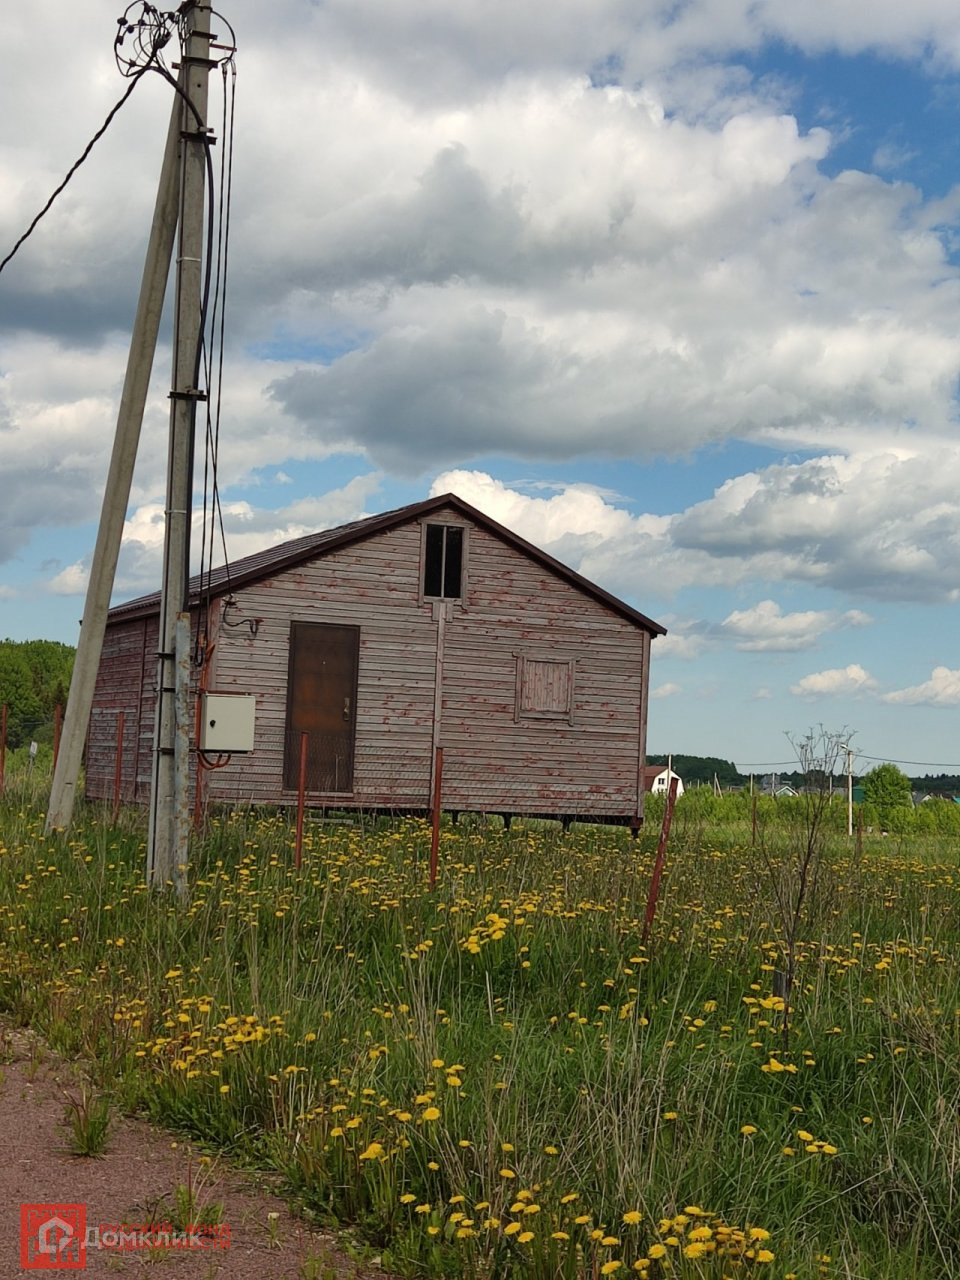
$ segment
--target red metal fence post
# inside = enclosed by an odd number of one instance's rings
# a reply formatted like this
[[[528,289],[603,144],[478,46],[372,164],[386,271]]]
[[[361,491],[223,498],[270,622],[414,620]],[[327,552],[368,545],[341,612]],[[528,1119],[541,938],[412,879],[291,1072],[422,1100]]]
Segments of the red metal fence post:
[[[0,794],[3,794],[5,782],[5,760],[7,733],[7,716],[8,708],[6,703],[4,703],[0,712]]]
[[[59,749],[62,725],[62,706],[58,702],[55,707],[54,718],[53,764],[54,772],[56,767]]]
[[[435,762],[432,813],[432,828],[429,875],[429,889],[434,889],[437,880],[442,788],[443,748],[437,747],[435,754]]]
[[[670,781],[656,857],[648,895],[642,941],[646,943],[654,919],[665,856],[677,794],[678,779],[675,775]]]
[[[298,870],[302,863],[302,849],[305,797],[308,741],[308,732],[302,731],[300,738],[299,773],[298,778],[297,813],[295,848],[295,865]]]
[[[125,722],[125,713],[122,709],[118,712],[114,785],[114,795],[113,818],[114,824],[118,819],[121,801],[122,781],[122,759]]]
[[[194,831],[200,831],[203,825],[204,807],[204,796],[203,789],[205,771],[201,755],[198,750],[195,757],[196,763],[194,794],[193,817],[193,825]]]

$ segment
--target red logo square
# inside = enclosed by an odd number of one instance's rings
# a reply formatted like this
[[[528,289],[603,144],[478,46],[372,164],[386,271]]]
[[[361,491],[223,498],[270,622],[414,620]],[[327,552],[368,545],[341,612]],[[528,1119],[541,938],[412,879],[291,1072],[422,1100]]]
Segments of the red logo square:
[[[86,1205],[75,1203],[22,1203],[20,1214],[20,1267],[25,1270],[85,1269],[86,1264]]]

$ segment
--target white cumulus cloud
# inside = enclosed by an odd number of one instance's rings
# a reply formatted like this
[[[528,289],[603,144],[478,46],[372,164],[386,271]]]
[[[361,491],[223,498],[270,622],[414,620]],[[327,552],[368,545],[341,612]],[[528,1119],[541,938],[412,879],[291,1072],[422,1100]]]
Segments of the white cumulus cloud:
[[[855,695],[876,690],[877,682],[860,664],[851,664],[844,668],[827,670],[805,676],[798,683],[791,686],[791,692],[798,696],[814,699],[827,697]]]
[[[673,682],[666,682],[650,690],[650,697],[653,699],[664,699],[678,694],[682,691],[682,687],[678,684]]]
[[[823,634],[847,626],[864,626],[871,621],[868,615],[858,609],[841,613],[809,610],[784,614],[778,604],[772,600],[764,600],[749,609],[733,611],[721,623],[724,632],[735,638],[735,648],[748,652],[776,651],[781,652],[793,652],[813,648]]]
[[[938,666],[933,669],[930,679],[919,685],[883,694],[882,700],[891,704],[924,705],[935,707],[955,707],[960,705],[960,669],[951,669],[945,666]]]

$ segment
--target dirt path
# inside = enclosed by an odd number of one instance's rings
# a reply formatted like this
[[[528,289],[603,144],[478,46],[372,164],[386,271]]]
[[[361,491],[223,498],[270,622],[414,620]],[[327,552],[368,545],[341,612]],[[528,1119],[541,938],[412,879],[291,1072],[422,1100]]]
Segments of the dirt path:
[[[78,1095],[79,1075],[28,1032],[0,1030],[0,1280],[39,1275],[79,1275],[93,1278],[150,1276],[157,1280],[369,1280],[383,1273],[347,1259],[333,1238],[311,1231],[251,1177],[216,1162],[204,1165],[189,1144],[139,1121],[115,1116],[103,1158],[78,1158],[67,1153],[63,1122],[67,1092]],[[83,1206],[88,1230],[103,1224],[163,1222],[178,1185],[186,1186],[189,1177],[205,1179],[199,1203],[222,1203],[222,1221],[229,1230],[228,1247],[135,1249],[88,1248],[82,1268],[75,1252],[63,1252],[73,1267],[49,1267],[50,1258],[30,1250],[31,1266],[21,1267],[21,1205],[26,1204]],[[34,1232],[51,1215],[43,1209],[33,1221]],[[69,1221],[77,1212],[73,1208],[63,1217]]]

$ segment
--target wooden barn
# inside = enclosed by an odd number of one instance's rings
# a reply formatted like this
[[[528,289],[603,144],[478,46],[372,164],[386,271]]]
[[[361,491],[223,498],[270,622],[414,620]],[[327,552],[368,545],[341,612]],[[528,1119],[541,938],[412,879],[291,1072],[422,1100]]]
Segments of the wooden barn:
[[[198,655],[194,683],[212,695],[252,695],[256,702],[253,749],[225,760],[202,757],[198,774],[206,801],[229,804],[280,805],[295,802],[302,766],[311,806],[423,812],[430,807],[437,748],[443,748],[442,802],[445,809],[639,824],[642,820],[651,640],[665,629],[452,494],[291,541],[214,571],[206,582],[192,581],[190,604]],[[154,728],[159,594],[117,606],[110,613],[86,749],[86,795],[97,800],[148,801]]]

